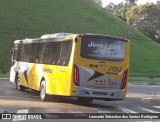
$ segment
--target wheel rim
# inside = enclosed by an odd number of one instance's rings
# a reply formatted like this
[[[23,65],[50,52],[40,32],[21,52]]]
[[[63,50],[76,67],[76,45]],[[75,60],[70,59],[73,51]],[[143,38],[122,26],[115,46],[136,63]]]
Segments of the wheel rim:
[[[41,91],[40,92],[42,101],[45,97],[45,93],[46,95],[45,90],[45,83],[43,81],[41,84]]]
[[[19,76],[19,75],[17,75],[17,88],[19,91],[20,87]]]

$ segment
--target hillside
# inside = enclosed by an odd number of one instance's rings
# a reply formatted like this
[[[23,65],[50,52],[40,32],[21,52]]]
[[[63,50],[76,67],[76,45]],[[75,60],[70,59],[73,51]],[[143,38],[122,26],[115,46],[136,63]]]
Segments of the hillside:
[[[96,33],[105,34],[124,37],[128,34],[128,25],[123,22],[117,18],[107,13],[106,11],[95,4],[90,0],[1,0],[0,3],[0,69],[5,68],[9,69],[10,65],[10,56],[9,52],[13,44],[13,41],[17,39],[30,38],[34,38],[47,33],[65,32],[80,33]],[[159,64],[160,60],[160,45],[148,38],[138,31],[131,29],[131,57],[130,74],[143,74],[145,73],[150,74],[160,74],[160,68]]]

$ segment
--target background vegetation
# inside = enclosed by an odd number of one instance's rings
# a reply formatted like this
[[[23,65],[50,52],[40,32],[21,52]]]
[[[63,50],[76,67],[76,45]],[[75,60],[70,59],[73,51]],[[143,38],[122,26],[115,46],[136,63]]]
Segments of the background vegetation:
[[[108,12],[104,9],[93,2],[93,0],[0,0],[0,72],[5,73],[9,71],[10,65],[10,56],[9,52],[13,45],[13,41],[15,40],[27,38],[35,38],[39,37],[44,34],[51,33],[63,32],[82,33],[97,33],[123,37],[127,37],[130,32],[130,37],[131,42],[131,51],[130,74],[133,75],[141,75],[146,74],[152,75],[152,74],[156,75],[160,75],[160,68],[159,64],[160,60],[160,45],[149,38],[136,29],[128,25],[127,23]]]
[[[122,19],[122,20],[127,22],[132,26],[139,29],[142,32],[147,36],[150,38],[151,38],[159,43],[160,43],[160,8],[160,0],[157,0],[157,3],[155,4],[151,3],[141,4],[143,5],[138,5],[135,3],[139,0],[125,0],[124,4],[123,2],[122,2],[117,5],[115,5],[112,3],[111,3],[105,7],[106,10],[112,14]],[[98,3],[100,4],[99,1]]]

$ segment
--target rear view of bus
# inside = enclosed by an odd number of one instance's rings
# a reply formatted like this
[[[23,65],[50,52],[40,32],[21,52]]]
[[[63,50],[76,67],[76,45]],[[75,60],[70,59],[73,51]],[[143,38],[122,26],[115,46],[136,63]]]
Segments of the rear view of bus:
[[[105,35],[83,34],[84,35],[80,35],[76,38],[74,60],[73,76],[74,88],[75,94],[79,100],[88,100],[88,101],[93,99],[112,100],[120,100],[125,99],[127,90],[128,77],[129,71],[130,46],[130,41],[126,39],[115,37]]]

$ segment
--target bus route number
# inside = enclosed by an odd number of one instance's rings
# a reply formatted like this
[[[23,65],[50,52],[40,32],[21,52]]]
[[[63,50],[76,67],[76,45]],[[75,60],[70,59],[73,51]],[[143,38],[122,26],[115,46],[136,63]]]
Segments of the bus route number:
[[[98,65],[92,64],[90,64],[89,67],[94,68],[98,68]]]

